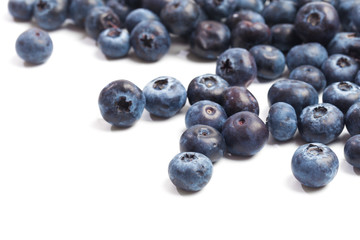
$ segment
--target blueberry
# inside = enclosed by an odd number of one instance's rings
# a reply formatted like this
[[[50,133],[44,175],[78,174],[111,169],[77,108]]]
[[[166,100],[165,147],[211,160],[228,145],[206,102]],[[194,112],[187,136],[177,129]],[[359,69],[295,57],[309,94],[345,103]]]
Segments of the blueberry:
[[[294,24],[297,33],[304,42],[318,42],[322,44],[327,44],[335,35],[338,31],[340,26],[340,22],[338,14],[335,8],[330,4],[323,2],[316,1],[316,2],[307,3],[298,10]]]
[[[35,0],[9,0],[8,3],[8,9],[10,13],[16,20],[25,21],[29,21],[32,19],[34,10],[35,2]]]
[[[356,102],[360,101],[360,87],[352,82],[343,81],[341,82],[336,82],[332,84],[325,88],[325,89],[322,96],[324,104],[325,103],[330,103],[336,106],[337,107],[345,114],[350,107],[352,105]]]
[[[187,128],[191,127],[191,126],[199,124],[208,125],[220,131],[222,130],[223,125],[227,118],[227,115],[225,111],[222,106],[214,102],[207,100],[203,100],[197,102],[192,105],[191,106],[188,110],[185,117],[185,123]]]
[[[356,102],[349,108],[345,116],[345,120],[346,128],[351,136],[353,136],[359,134],[360,134],[360,120],[359,122],[360,116],[360,102]]]
[[[220,76],[226,80],[231,86],[249,86],[256,77],[257,73],[257,69],[256,65],[255,60],[251,54],[245,49],[241,48],[230,48],[224,52],[218,57],[216,65],[216,74]]]
[[[68,0],[36,0],[34,8],[34,16],[36,24],[41,28],[47,30],[54,30],[60,28],[65,21],[67,17],[68,4]]]
[[[231,33],[228,27],[224,24],[218,21],[206,20],[207,21],[202,21],[197,25],[195,29],[191,35],[190,42],[190,51],[199,57],[210,60],[216,60],[219,55],[229,48],[230,44]]]
[[[259,13],[263,10],[264,6],[264,1],[262,0],[237,0],[237,9],[245,9],[254,11]]]
[[[302,184],[308,187],[317,188],[322,187],[326,185],[333,180],[337,173],[339,166],[339,161],[336,155],[330,148],[323,144],[319,143],[310,143],[301,146],[296,150],[292,158],[291,164],[291,168],[294,175],[297,180]]]
[[[71,19],[73,20],[76,25],[82,28],[85,27],[85,20],[89,12],[93,7],[100,6],[104,6],[104,4],[102,0],[72,0],[68,2],[70,2],[69,9],[69,14]]]
[[[171,41],[170,36],[164,25],[158,21],[143,21],[138,24],[131,33],[130,38],[131,47],[132,46],[137,57],[145,61],[152,62],[158,61],[161,58],[167,53],[170,47]]]
[[[348,139],[345,144],[344,149],[345,160],[351,165],[356,168],[360,168],[360,135],[358,134],[357,134]]]
[[[309,84],[302,81],[296,80],[286,79],[282,79],[275,82],[270,88],[268,92],[268,100],[270,105],[271,105],[277,102],[285,102],[291,105],[295,110],[298,116],[302,110],[302,109],[310,105],[317,104],[318,102],[318,94],[316,90]]]
[[[304,65],[311,65],[320,68],[325,60],[328,58],[328,54],[326,49],[325,47],[318,43],[307,43],[305,44],[297,45],[291,48],[287,54],[286,58],[286,62],[289,69],[291,70],[299,66]]]
[[[287,52],[293,47],[300,44],[302,42],[296,32],[293,24],[277,24],[271,27],[271,35],[272,37],[271,44],[275,47],[284,52]]]
[[[22,58],[26,62],[32,64],[40,64],[44,62],[51,56],[53,49],[53,44],[51,39],[48,33],[40,29],[36,28],[32,28],[22,33],[17,39],[16,42],[16,51],[20,58]]]
[[[235,114],[229,117],[224,124],[222,134],[226,142],[227,150],[230,154],[241,156],[250,156],[254,155],[260,151],[264,146],[268,139],[269,135],[268,130],[265,124],[255,113],[244,111]]]
[[[155,20],[160,21],[160,18],[153,12],[147,9],[142,8],[138,8],[130,12],[127,16],[125,20],[125,23],[127,30],[131,33],[137,24],[143,21],[151,21]]]
[[[257,76],[264,79],[271,80],[275,79],[281,76],[285,68],[286,63],[285,62],[285,57],[283,53],[278,49],[270,45],[256,45],[249,50],[253,56],[255,60],[257,67]]]
[[[257,12],[250,10],[242,9],[240,10],[235,12],[228,17],[227,16],[226,22],[227,26],[231,29],[233,29],[236,25],[239,22],[244,20],[252,22],[258,22],[265,23],[265,20],[261,14]]]
[[[329,57],[329,58],[325,60],[321,67],[321,69],[325,76],[327,80],[327,84],[329,85],[335,82],[346,81],[348,81],[353,82],[357,73],[359,69],[359,66],[355,59],[352,58],[346,55],[340,54],[334,54],[330,56]]]
[[[271,42],[271,33],[270,29],[265,23],[257,22],[252,22],[243,20],[236,24],[231,33],[231,43],[232,47],[235,47],[249,49],[254,46],[260,44],[267,44]]]
[[[321,92],[326,86],[326,79],[324,75],[321,71],[321,70],[313,66],[309,65],[302,65],[297,67],[290,72],[289,77],[291,79],[303,81],[311,85],[319,92]]]
[[[219,76],[215,74],[204,74],[194,78],[189,84],[187,91],[187,95],[189,102],[191,105],[198,101],[205,100],[209,100],[220,104],[223,93],[229,86],[228,82]]]
[[[273,138],[279,141],[287,141],[291,139],[295,135],[297,128],[297,116],[294,108],[290,105],[286,103],[282,102],[277,102],[270,107],[266,121],[266,124]]]
[[[201,124],[192,126],[185,131],[181,136],[180,141],[180,152],[198,152],[203,154],[209,158],[213,163],[217,162],[221,158],[222,158],[226,149],[226,145],[222,135],[219,131],[212,127],[207,125],[202,125]]]
[[[97,41],[100,48],[102,52],[106,57],[111,58],[119,58],[123,57],[127,55],[130,49],[130,37],[128,32],[126,29],[122,29],[115,27],[111,28],[106,29],[102,32],[100,34]]]
[[[299,118],[298,126],[299,132],[303,140],[307,142],[319,142],[325,144],[327,144],[333,141],[340,135],[343,130],[344,126],[344,116],[342,112],[335,106],[331,104],[327,103],[322,103],[309,106],[304,108]]]
[[[172,77],[167,76],[163,76],[155,79],[151,81],[144,87],[143,92],[146,98],[146,104],[145,108],[152,114],[159,117],[168,118],[173,116],[182,109],[186,102],[187,97],[187,93],[185,88],[180,81]]]
[[[232,14],[236,9],[237,5],[237,0],[204,0],[203,7],[204,10],[211,20],[212,19],[217,20],[222,20],[220,19],[225,18]]]
[[[106,2],[106,6],[110,7],[118,17],[122,25],[124,24],[127,16],[132,10],[133,12],[133,8],[127,5],[122,1],[116,0],[109,0]]]
[[[199,191],[205,187],[210,180],[212,175],[213,167],[211,160],[203,154],[194,152],[184,152],[176,155],[170,162],[168,168],[168,172],[171,182],[178,188],[187,191],[194,192]]]
[[[297,11],[297,6],[295,2],[291,1],[273,1],[266,5],[262,12],[262,14],[267,24],[270,25],[278,24],[283,23],[293,23],[295,19]]]
[[[173,0],[141,0],[141,7],[144,8],[148,9],[158,15],[160,15],[160,13],[163,7],[168,3],[172,1]],[[130,1],[132,0],[128,0]]]
[[[98,102],[101,114],[105,121],[116,127],[129,127],[133,125],[136,121],[140,119],[144,109],[146,100],[144,95],[142,91],[133,83],[127,80],[118,80],[110,83],[103,88],[99,96]]]
[[[254,96],[249,90],[244,87],[238,86],[233,86],[228,88],[224,91],[221,104],[226,112],[228,116],[230,116],[238,112],[243,111],[247,111],[255,113],[257,115],[259,115],[259,106],[258,102]]]
[[[334,38],[331,40],[327,46],[327,50],[330,55],[337,54],[342,54],[347,55],[354,58],[358,60],[360,59],[360,37],[357,36],[355,32],[341,32],[336,34]]]

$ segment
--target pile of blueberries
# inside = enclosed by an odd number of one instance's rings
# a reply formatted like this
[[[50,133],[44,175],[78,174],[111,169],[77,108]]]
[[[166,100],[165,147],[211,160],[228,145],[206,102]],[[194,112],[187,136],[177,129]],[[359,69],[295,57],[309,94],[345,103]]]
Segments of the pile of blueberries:
[[[96,41],[104,55],[109,58],[124,58],[132,48],[139,59],[150,62],[158,61],[170,48],[172,36],[181,38],[189,43],[191,53],[203,59],[216,61],[215,74],[203,74],[193,79],[186,89],[179,80],[169,76],[161,76],[151,81],[142,90],[128,80],[118,80],[110,83],[102,89],[98,102],[103,119],[117,127],[129,127],[139,120],[145,108],[152,115],[163,118],[170,118],[179,112],[188,100],[191,105],[185,116],[186,130],[180,138],[180,152],[170,161],[168,171],[170,179],[175,186],[186,191],[199,191],[208,183],[212,175],[213,164],[223,157],[226,153],[237,156],[253,156],[263,148],[270,135],[279,142],[291,140],[297,131],[306,143],[297,149],[293,156],[291,164],[293,174],[303,185],[315,188],[325,186],[335,177],[339,166],[339,160],[333,151],[326,145],[334,141],[346,128],[351,136],[344,146],[345,160],[356,168],[360,167],[360,0],[146,0],[9,0],[9,11],[15,19],[26,21],[33,20],[40,27],[26,31],[17,40],[16,49],[20,57],[32,64],[43,63],[51,55],[52,43],[47,31],[60,28],[66,19],[70,19]],[[259,106],[255,96],[246,88],[256,79],[263,83],[275,80],[268,92],[269,112],[265,123],[258,117]],[[318,102],[322,92],[322,103]]]

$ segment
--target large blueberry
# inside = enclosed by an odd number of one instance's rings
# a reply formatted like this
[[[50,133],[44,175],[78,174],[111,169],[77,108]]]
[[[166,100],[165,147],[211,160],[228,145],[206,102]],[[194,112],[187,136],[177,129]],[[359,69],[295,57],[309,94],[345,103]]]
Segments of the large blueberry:
[[[360,37],[355,34],[357,33],[353,32],[341,32],[336,34],[334,38],[331,40],[327,46],[327,48],[329,55],[338,54],[342,54],[347,55],[354,58],[358,60],[360,59]]]
[[[360,120],[359,122],[360,116],[360,102],[356,102],[349,108],[345,116],[345,120],[346,128],[351,136],[358,134],[360,134]]]
[[[302,65],[297,67],[291,71],[289,77],[290,79],[299,80],[303,81],[311,85],[319,92],[321,92],[326,86],[326,79],[324,75],[321,70],[316,67],[309,65]]]
[[[8,8],[9,12],[16,20],[25,21],[29,21],[32,19],[34,10],[35,2],[35,0],[9,0],[8,3]]]
[[[130,34],[137,24],[143,21],[149,21],[156,20],[160,21],[160,18],[153,12],[147,9],[141,8],[137,8],[139,9],[135,9],[128,14],[125,20],[125,25]]]
[[[102,32],[100,34],[97,41],[98,45],[105,56],[109,58],[119,58],[123,57],[127,55],[130,49],[130,37],[128,32],[126,29],[122,29],[115,27],[111,28],[106,29]]]
[[[353,82],[357,73],[359,69],[359,66],[355,59],[346,55],[340,54],[334,54],[330,56],[323,63],[321,67],[321,69],[325,76],[327,81],[328,86],[329,85],[335,82],[346,81]]]
[[[260,44],[267,44],[271,42],[271,33],[270,29],[267,24],[259,22],[252,22],[244,20],[236,24],[231,33],[231,46],[234,47],[249,49],[254,46]]]
[[[102,117],[109,123],[114,126],[119,127],[128,127],[133,125],[141,116],[145,107],[145,97],[142,91],[133,83],[127,80],[118,80],[110,83],[102,89],[99,96],[98,103]]]
[[[282,102],[277,102],[270,107],[266,121],[266,124],[273,138],[279,141],[286,141],[291,139],[295,135],[297,128],[297,116],[294,108],[290,105],[286,103]]]
[[[284,23],[286,24],[277,24],[271,27],[271,35],[272,37],[271,44],[275,47],[284,52],[287,52],[293,47],[300,44],[302,42],[295,30],[295,28],[293,24],[288,24]]]
[[[353,136],[347,140],[344,147],[344,151],[345,159],[348,163],[357,168],[360,168],[360,136],[359,134]]]
[[[226,80],[231,86],[246,86],[250,85],[255,78],[257,74],[257,70],[256,63],[254,58],[246,49],[240,48],[230,48],[220,55],[217,60],[216,67],[216,74],[220,76]]]
[[[257,12],[250,10],[245,9],[241,9],[241,10],[235,12],[228,17],[227,16],[226,23],[230,29],[233,29],[236,25],[239,22],[244,20],[252,22],[258,22],[265,23],[265,20],[261,14]]]
[[[203,154],[209,158],[213,163],[218,161],[221,157],[222,158],[226,150],[226,145],[224,139],[222,135],[219,131],[212,127],[207,125],[203,125],[199,124],[200,125],[194,125],[189,128],[181,135],[180,140],[180,152],[198,152]]]
[[[297,180],[302,184],[306,186],[315,188],[322,187],[326,185],[333,180],[337,173],[339,166],[339,161],[335,153],[327,146],[323,144],[319,143],[310,143],[301,146],[296,150],[292,158],[291,164],[291,168],[294,175]]]
[[[194,152],[184,152],[176,155],[170,162],[168,167],[168,171],[169,177],[172,183],[178,188],[187,191],[193,192],[200,191],[210,180],[212,175],[213,167],[211,160],[203,154]]]
[[[325,144],[327,144],[333,141],[342,133],[344,126],[344,114],[335,106],[331,104],[327,103],[322,103],[309,106],[304,108],[299,118],[298,126],[299,132],[303,140],[307,142],[319,142]]]
[[[283,23],[293,23],[295,19],[297,11],[297,6],[295,2],[291,1],[272,1],[272,2],[265,6],[265,7],[262,12],[262,14],[267,24],[271,25]]]
[[[222,134],[225,140],[227,147],[227,151],[231,154],[241,156],[250,156],[254,155],[260,151],[264,146],[267,141],[269,136],[269,132],[265,124],[256,114],[251,112],[243,111],[244,112],[239,112],[229,117],[224,124]]]
[[[328,58],[328,54],[326,49],[325,47],[318,43],[307,43],[305,44],[297,45],[291,48],[287,54],[286,58],[286,62],[289,69],[291,70],[299,66],[304,65],[311,65],[320,68],[325,60]]]
[[[163,76],[155,79],[151,81],[144,87],[143,92],[146,98],[146,104],[145,108],[152,114],[159,117],[168,118],[173,116],[182,109],[186,102],[187,97],[187,93],[185,88],[180,81],[172,77],[167,76]]]
[[[85,25],[85,20],[89,12],[93,7],[98,6],[104,6],[104,2],[101,0],[72,0],[70,1],[69,2],[69,13],[70,17],[74,22],[77,26],[82,27],[86,26]]]
[[[59,28],[65,21],[67,17],[68,4],[68,0],[36,0],[34,10],[34,16],[36,24],[43,29],[48,30],[54,30]]]
[[[257,115],[259,115],[259,105],[257,100],[254,96],[247,88],[239,86],[234,86],[227,88],[223,93],[221,104],[226,112],[228,116],[230,116],[238,112],[243,111],[247,111],[255,113]]]

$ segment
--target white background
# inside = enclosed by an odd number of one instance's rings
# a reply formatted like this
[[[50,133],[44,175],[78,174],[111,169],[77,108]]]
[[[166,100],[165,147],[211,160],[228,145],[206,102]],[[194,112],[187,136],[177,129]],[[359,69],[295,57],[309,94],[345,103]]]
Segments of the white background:
[[[197,60],[187,54],[188,46],[180,41],[174,44],[167,55],[156,63],[145,63],[138,60],[132,52],[127,58],[118,60],[107,60],[96,46],[95,42],[70,24],[50,33],[54,46],[53,54],[45,64],[37,66],[27,66],[15,53],[15,41],[19,34],[31,27],[31,23],[15,22],[7,11],[7,1],[1,1],[0,12],[0,75],[0,240],[34,239],[38,240],[153,239],[322,239],[358,239],[360,192],[360,172],[353,169],[344,159],[343,146],[349,136],[346,129],[338,140],[330,145],[339,158],[340,166],[337,176],[328,186],[317,190],[302,187],[292,175],[290,164],[291,158],[297,147],[304,143],[298,136],[291,142],[279,143],[270,138],[268,144],[256,156],[249,158],[224,158],[214,165],[213,177],[207,186],[198,193],[190,194],[177,190],[169,180],[167,170],[169,161],[179,152],[179,139],[185,128],[184,117],[189,104],[175,117],[166,120],[152,119],[146,110],[141,119],[132,127],[125,130],[114,129],[102,119],[97,104],[98,96],[103,87],[113,80],[124,79],[132,81],[141,88],[158,76],[172,76],[180,80],[186,87],[193,78],[202,74],[215,72],[215,63]],[[268,109],[267,92],[272,83],[254,82],[249,88],[260,103],[260,117],[265,121]]]

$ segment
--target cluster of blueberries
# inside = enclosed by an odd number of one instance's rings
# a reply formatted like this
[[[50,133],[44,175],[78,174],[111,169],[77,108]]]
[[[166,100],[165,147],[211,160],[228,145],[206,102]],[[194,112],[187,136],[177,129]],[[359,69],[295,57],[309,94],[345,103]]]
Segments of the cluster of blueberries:
[[[215,73],[198,76],[191,81],[187,89],[175,77],[163,76],[152,80],[142,90],[128,80],[118,80],[110,83],[101,92],[99,98],[100,112],[106,121],[117,127],[130,127],[139,119],[145,109],[154,116],[169,118],[179,112],[188,100],[191,105],[185,116],[186,130],[180,138],[180,153],[170,161],[168,170],[170,179],[178,188],[190,191],[200,191],[211,179],[213,164],[227,153],[238,156],[253,156],[261,150],[271,134],[276,141],[287,141],[293,138],[297,130],[304,141],[309,143],[298,148],[293,156],[291,165],[294,176],[304,185],[310,187],[322,187],[329,183],[336,175],[339,165],[338,157],[326,144],[333,142],[346,127],[352,137],[347,140],[344,150],[346,160],[355,167],[360,168],[360,40],[360,0],[155,0],[9,0],[9,12],[17,19],[25,21],[33,19],[42,30],[35,28],[21,34],[16,43],[17,52],[25,61],[36,64],[44,62],[51,55],[52,45],[50,37],[44,30],[58,29],[68,17],[78,26],[84,28],[87,34],[97,42],[104,55],[110,58],[126,57],[131,47],[140,59],[151,62],[158,60],[169,51],[172,35],[188,40],[191,53],[201,58],[216,61]],[[256,79],[267,82],[277,79],[268,90],[269,112],[265,123],[258,117],[259,107],[257,100],[247,87]],[[322,92],[322,103],[318,102]]]

